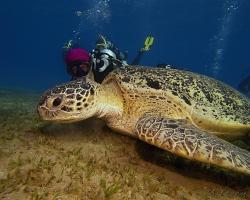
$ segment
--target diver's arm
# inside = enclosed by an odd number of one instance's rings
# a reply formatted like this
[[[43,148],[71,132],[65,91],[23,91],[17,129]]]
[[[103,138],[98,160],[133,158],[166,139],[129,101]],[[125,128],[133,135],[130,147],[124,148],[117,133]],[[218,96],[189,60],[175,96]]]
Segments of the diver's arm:
[[[238,86],[238,90],[243,93],[245,93],[245,94],[250,92],[250,75],[248,76],[244,79],[242,80]]]
[[[154,41],[154,37],[152,36],[147,36],[144,42],[144,44],[143,48],[142,48],[138,51],[137,55],[131,64],[133,65],[137,65],[140,64],[141,59],[144,53],[144,52],[149,51],[151,46],[153,45]]]
[[[138,51],[137,55],[132,62],[131,65],[138,65],[139,64],[144,53],[144,51],[140,51],[142,50]]]

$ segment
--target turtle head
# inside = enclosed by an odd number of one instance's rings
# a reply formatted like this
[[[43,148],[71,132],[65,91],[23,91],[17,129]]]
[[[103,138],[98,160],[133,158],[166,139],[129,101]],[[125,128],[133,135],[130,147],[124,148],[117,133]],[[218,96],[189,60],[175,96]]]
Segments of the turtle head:
[[[45,92],[41,98],[37,108],[39,116],[44,120],[48,121],[69,122],[78,121],[86,119],[91,117],[95,115],[97,111],[97,103],[96,99],[97,91],[100,85],[93,81],[86,82],[81,80],[77,80],[61,85],[57,86],[54,88]]]

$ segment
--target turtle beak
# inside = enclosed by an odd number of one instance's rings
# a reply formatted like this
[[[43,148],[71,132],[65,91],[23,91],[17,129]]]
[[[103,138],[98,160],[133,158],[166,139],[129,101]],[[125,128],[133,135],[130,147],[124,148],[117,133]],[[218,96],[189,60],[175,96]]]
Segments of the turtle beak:
[[[40,104],[37,108],[37,112],[41,120],[46,120],[46,121],[50,120],[50,118],[49,116],[51,116],[52,118],[53,114],[52,115],[53,111],[52,113],[48,108],[43,105],[40,106]]]
[[[61,110],[60,109],[63,101],[63,97],[60,95],[55,95],[55,97],[51,98],[42,98],[37,107],[37,112],[40,117],[40,119],[45,120],[51,120],[55,118]]]

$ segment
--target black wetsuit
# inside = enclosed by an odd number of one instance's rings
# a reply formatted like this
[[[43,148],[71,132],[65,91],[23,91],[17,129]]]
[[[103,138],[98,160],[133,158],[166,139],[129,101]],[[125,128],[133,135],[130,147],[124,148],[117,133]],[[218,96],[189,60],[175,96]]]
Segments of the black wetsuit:
[[[98,70],[93,70],[93,72],[94,78],[96,82],[101,83],[108,74],[114,70],[114,68],[112,64],[108,66],[103,72],[99,72]]]
[[[96,70],[93,70],[94,78],[96,82],[101,83],[107,75],[115,69],[120,67],[124,64],[121,63],[124,61],[123,56],[121,56],[121,52],[117,53],[117,51],[115,52],[118,59],[119,61],[120,59],[120,63],[118,62],[115,63],[115,64],[112,62],[111,61],[109,66],[108,64],[108,66],[103,72],[99,72],[96,68]],[[139,64],[141,59],[144,52],[140,51],[139,51],[137,55],[131,64],[132,65],[137,65]],[[102,66],[101,64],[100,66]]]
[[[144,51],[138,51],[138,53],[134,60],[132,61],[131,65],[138,65],[139,64],[144,53]]]

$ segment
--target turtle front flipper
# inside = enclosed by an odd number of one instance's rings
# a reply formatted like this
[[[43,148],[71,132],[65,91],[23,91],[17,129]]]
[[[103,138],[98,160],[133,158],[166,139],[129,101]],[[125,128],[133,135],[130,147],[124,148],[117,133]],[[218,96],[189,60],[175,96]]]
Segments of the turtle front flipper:
[[[178,120],[155,116],[142,116],[138,121],[135,128],[136,134],[141,140],[177,155],[185,158],[219,166],[225,168],[229,169],[250,175],[250,153],[247,151],[231,144],[190,124],[184,120]]]

